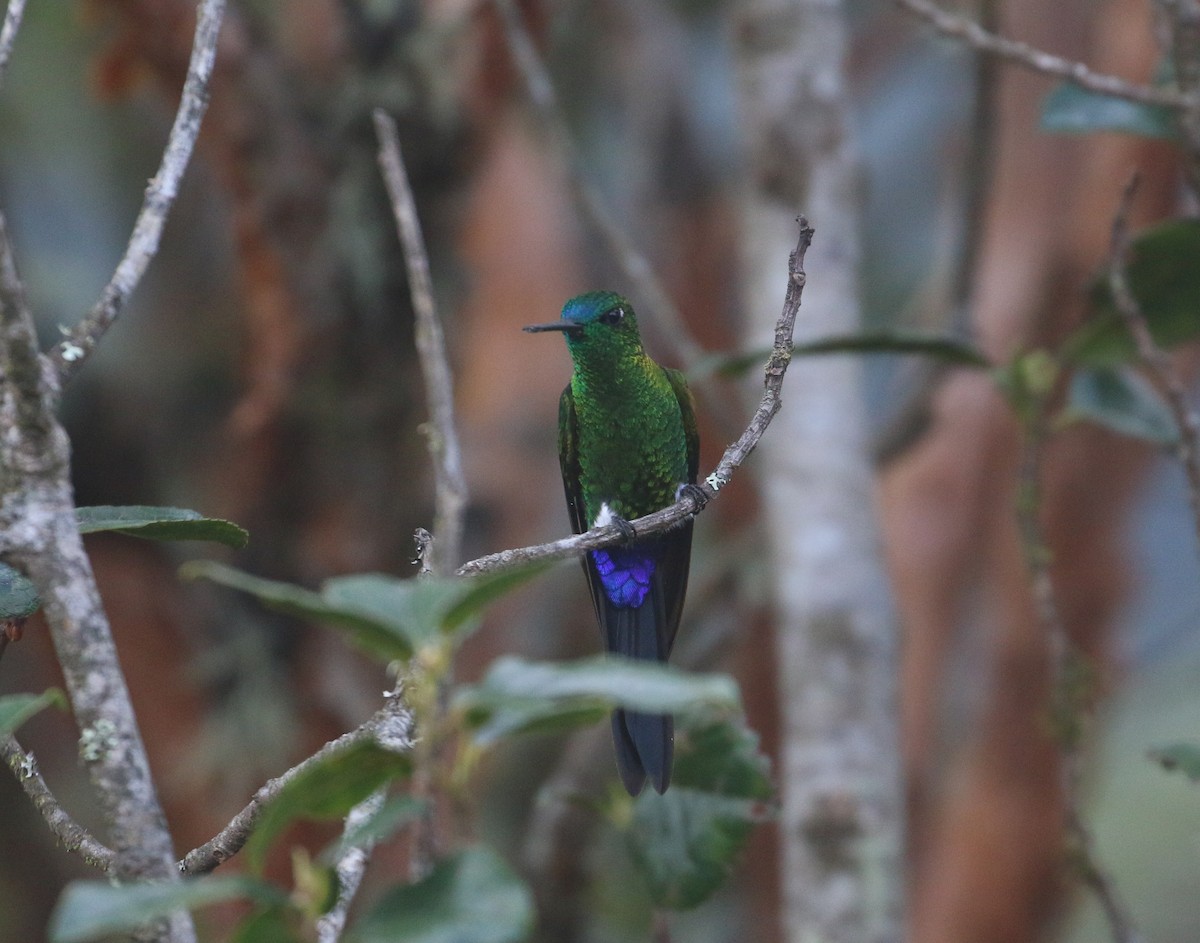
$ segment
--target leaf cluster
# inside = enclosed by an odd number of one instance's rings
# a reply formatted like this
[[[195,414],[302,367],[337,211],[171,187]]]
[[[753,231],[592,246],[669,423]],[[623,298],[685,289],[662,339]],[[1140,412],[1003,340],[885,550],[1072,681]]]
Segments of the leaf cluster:
[[[233,900],[249,901],[254,909],[239,926],[232,940],[295,943],[312,937],[313,927],[338,899],[336,863],[347,850],[392,838],[429,811],[430,805],[407,791],[419,763],[446,762],[458,768],[432,772],[435,782],[463,781],[481,754],[523,734],[568,731],[602,720],[615,707],[676,714],[681,720],[675,785],[665,796],[613,797],[599,810],[623,840],[653,906],[694,908],[724,884],[753,825],[766,816],[772,794],[767,761],[740,717],[740,694],[732,679],[606,656],[550,665],[504,656],[476,684],[457,684],[436,716],[417,717],[421,738],[459,743],[459,750],[409,749],[363,737],[329,750],[287,776],[265,805],[243,850],[248,874],[232,877],[206,875],[172,883],[75,882],[63,893],[51,922],[50,939],[58,943],[103,939],[172,913]],[[482,613],[495,599],[549,569],[541,564],[465,578],[407,580],[374,573],[332,579],[316,590],[264,579],[212,561],[195,561],[182,567],[183,575],[249,594],[265,607],[331,626],[368,654],[387,662],[410,660],[426,688],[447,677],[454,652],[479,624]],[[434,862],[425,878],[391,888],[348,927],[344,938],[350,941],[410,940],[503,943],[525,939],[536,921],[533,897],[527,885],[497,853],[480,844],[470,844]],[[232,525],[175,508],[80,509],[81,531],[111,530],[154,539],[199,539],[241,545],[246,535]],[[291,826],[300,820],[340,820],[372,795],[393,791],[367,818],[316,854],[292,846],[292,887],[286,888],[264,878],[265,863],[275,850],[288,849]],[[40,709],[63,700],[58,691],[0,698],[0,736],[6,736]]]

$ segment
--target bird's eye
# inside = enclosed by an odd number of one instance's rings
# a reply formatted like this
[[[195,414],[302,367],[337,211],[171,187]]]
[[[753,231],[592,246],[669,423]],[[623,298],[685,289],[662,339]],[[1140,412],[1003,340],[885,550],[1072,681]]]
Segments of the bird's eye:
[[[611,326],[619,324],[625,315],[625,311],[623,307],[616,307],[601,315],[598,320],[603,324]]]

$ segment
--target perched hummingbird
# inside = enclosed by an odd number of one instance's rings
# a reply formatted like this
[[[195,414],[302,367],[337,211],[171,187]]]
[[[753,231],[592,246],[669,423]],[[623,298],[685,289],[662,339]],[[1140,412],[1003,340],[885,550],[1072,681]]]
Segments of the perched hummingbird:
[[[658,365],[644,352],[634,311],[626,299],[610,291],[583,294],[566,302],[559,322],[526,326],[527,332],[562,331],[574,365],[571,379],[560,400],[558,445],[561,469],[569,513],[576,534],[604,524],[618,523],[629,537],[622,545],[588,552],[582,560],[595,609],[609,652],[640,660],[666,662],[679,624],[688,578],[692,529],[691,519],[664,533],[638,538],[628,521],[672,504],[683,490],[694,488],[698,465],[698,437],[692,398],[682,373]],[[673,717],[616,710],[611,717],[619,774],[629,794],[638,795],[648,777],[659,794],[669,786],[673,749]]]

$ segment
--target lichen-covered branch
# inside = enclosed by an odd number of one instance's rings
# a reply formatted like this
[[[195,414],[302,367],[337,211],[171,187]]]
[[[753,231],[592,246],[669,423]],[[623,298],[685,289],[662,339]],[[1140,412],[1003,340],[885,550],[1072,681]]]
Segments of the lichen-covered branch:
[[[158,171],[150,181],[127,248],[110,281],[88,315],[55,348],[52,354],[64,383],[73,376],[94,350],[98,342],[121,313],[158,249],[163,229],[193,151],[208,102],[209,86],[215,60],[220,27],[226,0],[202,0],[197,13],[197,23],[189,65],[178,109]]]
[[[792,337],[805,283],[804,258],[815,232],[804,217],[798,217],[799,235],[797,246],[789,258],[787,287],[782,313],[775,326],[773,349],[765,367],[764,393],[750,422],[736,441],[727,448],[717,466],[694,491],[684,491],[674,504],[630,522],[637,533],[643,536],[662,532],[701,511],[707,502],[715,497],[754,449],[780,408],[782,383],[792,357]],[[569,558],[586,551],[614,545],[625,539],[622,529],[615,524],[594,528],[578,535],[538,545],[501,551],[470,561],[457,569],[459,575],[481,573],[534,562]]]
[[[51,791],[40,773],[35,757],[23,750],[13,737],[0,743],[0,754],[24,791],[42,816],[48,827],[65,849],[77,855],[87,864],[106,873],[112,870],[117,855],[97,839],[65,810]]]
[[[75,517],[67,435],[57,421],[58,375],[37,353],[36,334],[3,222],[0,217],[0,488],[0,559],[26,574],[38,590],[80,734],[80,753],[107,824],[114,857],[113,873],[125,879],[174,878],[173,851],[109,626]],[[196,938],[189,914],[181,913],[143,929],[138,939],[188,943]]]
[[[1022,42],[1009,39],[990,32],[971,19],[947,11],[931,0],[894,0],[901,6],[930,24],[942,34],[962,41],[974,49],[1018,63],[1036,72],[1066,80],[1091,91],[1149,105],[1159,105],[1186,111],[1195,108],[1193,97],[1177,88],[1144,86],[1114,76],[1096,72],[1084,64],[1049,53]]]

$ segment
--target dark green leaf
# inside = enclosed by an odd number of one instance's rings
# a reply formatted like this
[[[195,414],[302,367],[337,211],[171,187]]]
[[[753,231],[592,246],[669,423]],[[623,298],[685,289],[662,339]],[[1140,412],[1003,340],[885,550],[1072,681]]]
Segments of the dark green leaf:
[[[187,579],[206,579],[252,595],[268,608],[304,619],[327,623],[347,630],[353,640],[369,653],[384,660],[397,660],[411,657],[412,651],[408,638],[395,632],[392,622],[383,623],[344,606],[331,604],[321,594],[287,583],[260,578],[213,561],[193,561],[180,568],[180,575]]]
[[[408,775],[411,770],[411,757],[384,748],[373,741],[364,741],[334,752],[314,763],[290,780],[268,805],[245,847],[248,866],[259,871],[271,845],[290,823],[298,819],[334,819],[343,817],[356,805],[376,790],[396,778]]]
[[[96,506],[76,508],[76,515],[81,533],[85,534],[106,531],[111,531],[149,539],[175,541],[208,541],[221,543],[234,548],[244,547],[249,535],[244,529],[228,521],[204,517],[195,511],[179,508],[144,506]]]
[[[438,638],[442,630],[444,617],[466,590],[461,581],[429,578],[404,580],[381,574],[364,574],[331,579],[322,586],[322,596],[328,604],[372,620],[406,641],[411,650],[415,651]]]
[[[497,855],[483,847],[474,847],[437,864],[428,876],[416,884],[398,887],[386,894],[376,907],[352,928],[347,937],[356,943],[520,943],[533,929],[534,911],[531,894],[525,885]]]
[[[291,908],[281,905],[275,905],[252,914],[242,921],[235,930],[230,943],[305,943],[305,938],[296,929],[294,925],[296,918]]]
[[[455,581],[463,587],[457,601],[445,612],[443,619],[443,629],[453,631],[475,616],[481,614],[489,604],[529,581],[559,566],[563,565],[569,561],[537,562],[488,573],[461,578]]]
[[[278,889],[257,879],[241,876],[210,876],[171,882],[148,882],[114,886],[107,881],[77,881],[68,885],[60,898],[50,921],[49,936],[51,943],[81,943],[132,930],[148,922],[181,910],[189,910],[224,901],[249,898],[265,903],[278,903],[285,897]]]
[[[31,615],[40,608],[41,602],[36,590],[30,580],[12,568],[4,564],[0,564],[0,620],[8,620],[25,618]]]
[[[1085,89],[1066,81],[1049,93],[1043,103],[1041,121],[1042,130],[1063,133],[1085,133],[1105,131],[1125,133],[1144,137],[1171,140],[1179,140],[1178,128],[1171,109],[1163,106],[1143,104]]]
[[[348,629],[353,639],[369,653],[388,660],[407,659],[419,648],[438,639],[442,633],[464,633],[483,608],[495,599],[549,568],[541,564],[472,577],[443,579],[427,578],[402,579],[382,574],[361,574],[327,580],[319,593],[286,583],[267,580],[209,561],[197,561],[181,567],[181,576],[207,579],[251,594],[274,610]]]
[[[663,796],[647,790],[634,803],[633,814],[625,831],[627,843],[656,906],[683,910],[699,905],[721,887],[731,873],[737,857],[755,824],[768,816],[766,802],[772,796],[768,759],[758,751],[758,738],[738,722],[707,722],[683,727],[677,739],[677,755],[672,785]]]
[[[679,746],[675,760],[672,781],[676,785],[723,796],[768,801],[775,793],[770,777],[770,760],[761,752],[758,736],[740,721],[722,720],[683,724],[677,735]]]
[[[1200,269],[1195,262],[1200,256],[1200,220],[1186,219],[1167,222],[1143,231],[1133,240],[1127,274],[1131,290],[1153,337],[1160,346],[1169,349],[1200,336]],[[1066,357],[1079,365],[1108,366],[1132,361],[1136,356],[1136,348],[1112,299],[1106,274],[1097,278],[1090,291],[1094,315],[1067,339],[1063,348]]]
[[[484,744],[513,733],[562,728],[593,722],[617,706],[653,713],[681,713],[704,707],[730,711],[740,708],[740,696],[735,682],[727,676],[689,674],[669,666],[639,662],[614,656],[603,656],[566,663],[534,663],[511,657],[497,659],[480,684],[460,690],[454,705],[475,730],[475,738]]]
[[[794,356],[807,356],[837,354],[890,354],[927,356],[948,364],[978,368],[985,368],[991,365],[986,356],[971,344],[947,336],[903,331],[872,331],[858,334],[835,336],[795,345],[792,350]],[[739,376],[765,363],[771,352],[768,347],[757,351],[741,354],[713,356],[704,360],[689,371],[689,379],[696,379],[713,373],[731,377]]]
[[[0,697],[0,739],[9,736],[30,718],[44,709],[52,705],[64,710],[68,708],[67,701],[62,691],[56,688],[51,688],[40,694],[17,694]]]
[[[1181,772],[1193,782],[1200,782],[1200,745],[1189,743],[1176,743],[1150,750],[1150,757],[1168,770]]]
[[[428,804],[417,798],[406,794],[389,798],[368,820],[345,832],[342,837],[323,851],[317,860],[322,863],[333,864],[349,849],[378,843],[386,840],[401,828],[422,815]]]
[[[1059,421],[1086,420],[1125,435],[1169,446],[1179,441],[1179,431],[1170,409],[1150,383],[1131,368],[1100,368],[1075,370],[1069,387],[1067,403]]]

